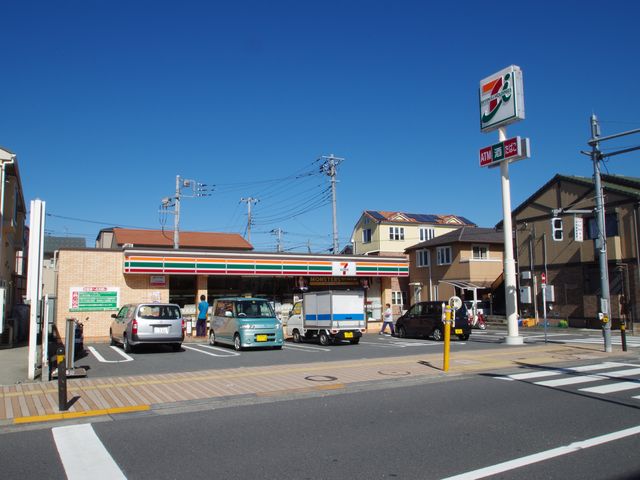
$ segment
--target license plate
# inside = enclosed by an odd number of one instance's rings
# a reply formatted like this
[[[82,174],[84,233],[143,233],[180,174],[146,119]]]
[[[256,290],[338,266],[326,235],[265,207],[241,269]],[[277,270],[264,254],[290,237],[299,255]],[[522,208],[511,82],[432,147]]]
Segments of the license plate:
[[[454,330],[455,334],[463,334],[463,330],[461,329],[456,329]]]
[[[159,334],[169,334],[170,330],[170,327],[154,327],[154,333]]]
[[[353,338],[353,332],[344,332],[344,338]]]
[[[256,335],[256,341],[259,342],[264,342],[268,341],[268,336],[266,335]]]

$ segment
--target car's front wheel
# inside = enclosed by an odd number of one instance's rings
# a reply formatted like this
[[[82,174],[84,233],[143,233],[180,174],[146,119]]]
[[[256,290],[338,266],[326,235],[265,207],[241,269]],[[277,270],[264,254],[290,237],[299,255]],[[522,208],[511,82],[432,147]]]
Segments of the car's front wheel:
[[[432,333],[432,336],[433,340],[438,341],[442,341],[444,337],[442,330],[440,328],[436,328]]]
[[[397,336],[400,338],[406,338],[406,330],[404,326],[399,326],[397,329]]]
[[[293,342],[296,343],[300,343],[302,342],[302,338],[299,331],[297,329],[293,331]]]
[[[240,351],[242,348],[240,335],[236,333],[234,337],[234,348],[236,351]]]
[[[212,330],[210,330],[209,337],[209,344],[213,346],[216,344],[215,332]]]
[[[115,346],[117,343],[113,337],[113,336],[111,329],[109,333],[110,339],[110,344],[111,346]]]

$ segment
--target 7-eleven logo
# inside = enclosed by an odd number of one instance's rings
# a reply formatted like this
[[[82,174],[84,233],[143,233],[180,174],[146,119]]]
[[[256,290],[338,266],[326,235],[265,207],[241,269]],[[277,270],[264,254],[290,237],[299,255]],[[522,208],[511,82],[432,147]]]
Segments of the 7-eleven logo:
[[[502,105],[506,103],[511,99],[513,91],[511,83],[512,79],[511,73],[506,73],[505,75],[481,85],[481,98],[482,120],[483,124],[491,121],[500,109]]]

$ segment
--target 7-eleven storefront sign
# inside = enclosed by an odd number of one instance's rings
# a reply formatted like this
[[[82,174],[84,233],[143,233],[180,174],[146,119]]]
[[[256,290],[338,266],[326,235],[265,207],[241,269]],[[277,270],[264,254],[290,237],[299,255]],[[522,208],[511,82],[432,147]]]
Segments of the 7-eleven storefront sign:
[[[337,256],[262,254],[215,252],[208,253],[198,252],[163,253],[155,251],[125,251],[124,262],[124,274],[148,274],[157,275],[168,274],[199,275],[312,276],[356,277],[360,276],[383,277],[409,277],[409,263],[398,258],[372,257],[366,258],[350,256]]]

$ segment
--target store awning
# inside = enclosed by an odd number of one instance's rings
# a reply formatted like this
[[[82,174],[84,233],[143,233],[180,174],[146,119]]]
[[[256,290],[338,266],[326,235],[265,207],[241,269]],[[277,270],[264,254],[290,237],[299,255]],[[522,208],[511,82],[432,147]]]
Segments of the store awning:
[[[465,290],[472,290],[485,289],[490,288],[492,283],[491,281],[473,282],[462,280],[440,280],[439,283],[443,283]]]

